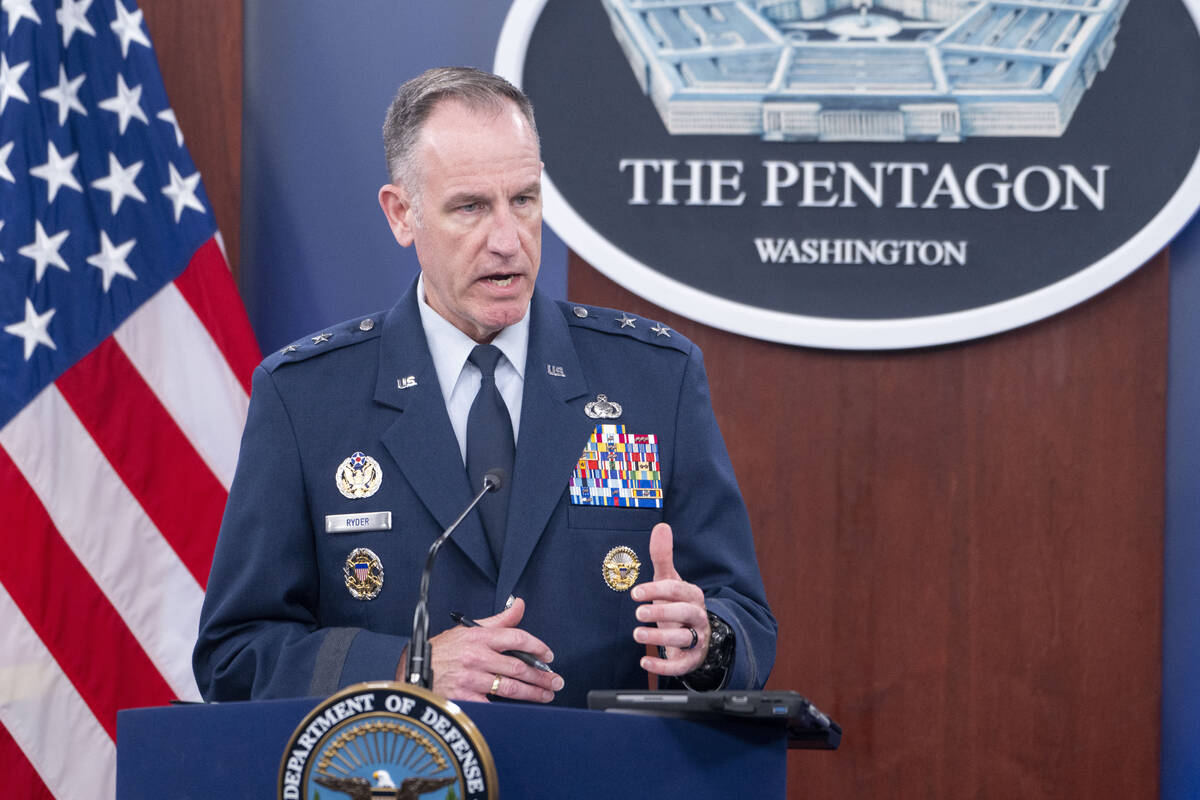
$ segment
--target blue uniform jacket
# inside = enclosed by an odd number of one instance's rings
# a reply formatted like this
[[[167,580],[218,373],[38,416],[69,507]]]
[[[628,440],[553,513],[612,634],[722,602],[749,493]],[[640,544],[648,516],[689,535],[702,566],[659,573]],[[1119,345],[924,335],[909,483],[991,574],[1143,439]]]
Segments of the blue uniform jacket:
[[[267,358],[255,371],[248,419],[203,605],[193,667],[203,696],[210,701],[325,695],[357,681],[392,679],[412,626],[418,582],[429,545],[473,497],[423,334],[414,286],[391,310],[364,323],[359,318],[330,329],[327,341],[306,340]],[[601,565],[608,551],[621,545],[633,548],[642,564],[639,582],[652,579],[648,533],[661,520],[673,525],[675,566],[683,578],[703,588],[709,609],[729,623],[737,639],[727,687],[761,688],[774,661],[776,629],[758,569],[747,515],[712,408],[700,350],[675,331],[656,335],[647,319],[622,328],[615,311],[556,302],[534,292],[521,421],[504,551],[496,567],[477,514],[471,513],[440,552],[433,571],[430,635],[451,626],[450,610],[478,618],[498,612],[511,594],[524,598],[528,607],[521,625],[555,651],[554,668],[566,682],[555,703],[583,706],[589,689],[646,687],[647,678],[638,661],[646,650],[633,639],[635,602],[603,581]],[[626,433],[657,435],[664,500],[661,509],[573,505],[567,483],[590,437],[599,423],[624,425]],[[349,500],[334,484],[337,467],[356,450],[378,461],[383,482],[372,497]],[[363,546],[378,555],[385,574],[376,598],[357,600],[346,587],[343,569],[350,552]],[[326,534],[325,515],[392,511],[391,530]],[[600,393],[624,407],[616,420],[591,419],[584,409]]]

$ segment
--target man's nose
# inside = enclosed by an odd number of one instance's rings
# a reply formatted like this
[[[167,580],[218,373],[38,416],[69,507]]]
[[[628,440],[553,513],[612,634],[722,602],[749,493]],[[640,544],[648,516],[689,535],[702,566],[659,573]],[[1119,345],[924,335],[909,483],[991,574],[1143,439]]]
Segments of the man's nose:
[[[510,209],[504,208],[497,211],[493,216],[488,242],[490,250],[496,254],[507,258],[516,255],[520,249],[520,230],[516,219]]]

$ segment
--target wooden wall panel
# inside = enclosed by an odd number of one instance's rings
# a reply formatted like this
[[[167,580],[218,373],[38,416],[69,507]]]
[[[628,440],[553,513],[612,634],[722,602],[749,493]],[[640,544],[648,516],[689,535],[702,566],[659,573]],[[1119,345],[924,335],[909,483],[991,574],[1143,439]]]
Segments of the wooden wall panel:
[[[142,0],[140,7],[159,62],[169,100],[184,133],[186,146],[200,171],[222,235],[230,265],[236,276],[240,249],[241,149],[243,34],[242,0],[208,0],[198,3],[169,0]]]
[[[701,345],[705,351],[714,403],[750,511],[768,594],[781,626],[779,654],[770,687],[799,689],[843,724],[847,735],[840,751],[789,753],[790,797],[965,798],[1157,797],[1158,774],[1168,272],[1165,252],[1116,287],[1054,318],[984,340],[923,350],[877,353],[823,351],[768,343],[718,331],[664,311],[620,288],[572,254],[569,275],[570,297],[664,321]]]

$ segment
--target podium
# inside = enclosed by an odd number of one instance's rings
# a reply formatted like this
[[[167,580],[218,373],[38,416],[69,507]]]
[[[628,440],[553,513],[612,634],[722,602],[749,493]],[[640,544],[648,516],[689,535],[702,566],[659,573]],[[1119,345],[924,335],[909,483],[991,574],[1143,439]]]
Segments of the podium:
[[[725,797],[784,798],[786,791],[786,732],[784,727],[737,720],[715,722],[503,703],[463,703],[458,704],[484,735],[496,763],[500,796],[509,800],[543,797],[569,797],[579,800],[610,800],[615,796],[674,797]],[[218,797],[276,798],[282,752],[296,727],[321,698],[188,705],[120,711],[118,715],[117,758],[117,800],[141,800],[148,797],[207,800]]]

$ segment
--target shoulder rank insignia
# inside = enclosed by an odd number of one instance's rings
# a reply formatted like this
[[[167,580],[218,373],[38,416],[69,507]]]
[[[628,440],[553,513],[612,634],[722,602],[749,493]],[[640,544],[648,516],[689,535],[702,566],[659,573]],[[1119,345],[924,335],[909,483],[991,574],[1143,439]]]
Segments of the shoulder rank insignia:
[[[656,434],[626,434],[624,425],[598,424],[592,434],[569,480],[569,496],[571,504],[582,505],[637,508],[663,508],[663,495]]]
[[[610,550],[605,557],[602,564],[602,574],[607,585],[614,591],[627,591],[636,583],[639,573],[641,564],[634,551],[626,546],[617,546]]]
[[[351,499],[360,499],[372,496],[380,487],[382,480],[382,469],[376,460],[360,451],[354,453],[340,464],[335,473],[335,482],[342,495]]]
[[[585,407],[585,413],[589,418],[596,419],[615,419],[621,416],[623,409],[620,404],[608,400],[606,394],[598,394],[596,400],[588,403]]]
[[[351,595],[358,600],[371,600],[378,596],[383,585],[384,573],[381,561],[377,555],[369,549],[360,547],[353,550],[347,558],[343,570],[346,585]]]

